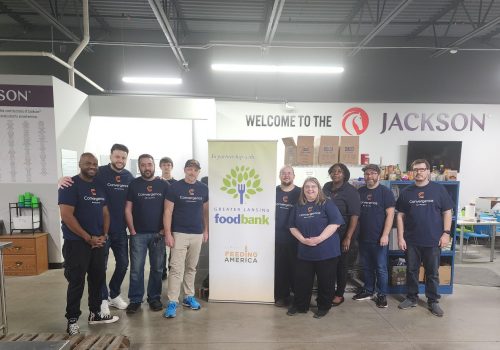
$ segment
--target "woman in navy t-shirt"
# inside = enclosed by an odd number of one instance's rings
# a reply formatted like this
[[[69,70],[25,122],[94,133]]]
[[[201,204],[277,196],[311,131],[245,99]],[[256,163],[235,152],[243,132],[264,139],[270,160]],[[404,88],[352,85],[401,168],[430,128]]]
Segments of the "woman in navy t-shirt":
[[[340,163],[336,163],[329,168],[328,173],[332,181],[326,183],[323,187],[323,193],[334,202],[343,217],[345,224],[340,227],[337,232],[339,236],[342,252],[337,267],[335,296],[332,302],[332,306],[338,306],[344,302],[344,293],[346,288],[348,271],[349,267],[354,263],[358,253],[357,248],[351,243],[356,233],[358,220],[360,213],[360,199],[357,189],[347,182],[350,177],[350,173],[346,165]]]
[[[295,280],[295,296],[293,304],[286,313],[291,316],[297,313],[304,313],[308,311],[312,294],[312,289],[315,275],[318,282],[318,295],[317,300],[318,310],[315,314],[314,318],[320,318],[327,314],[330,308],[334,292],[334,285],[336,277],[336,266],[341,253],[339,236],[334,233],[344,221],[336,205],[324,196],[319,181],[315,178],[311,177],[306,179],[302,187],[298,203],[292,210],[290,214],[290,232],[299,240],[298,247],[297,262]]]

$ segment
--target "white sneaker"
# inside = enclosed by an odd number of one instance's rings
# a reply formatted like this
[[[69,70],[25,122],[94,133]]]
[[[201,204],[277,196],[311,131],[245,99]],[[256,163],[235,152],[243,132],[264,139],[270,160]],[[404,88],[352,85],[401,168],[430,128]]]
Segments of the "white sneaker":
[[[119,294],[118,296],[114,298],[109,300],[109,306],[119,309],[123,310],[127,308],[128,304],[128,303],[124,301],[122,297]],[[101,309],[102,311],[102,308]]]
[[[110,313],[109,304],[107,300],[103,300],[101,304],[100,311],[101,315],[105,316],[103,317],[110,316]]]

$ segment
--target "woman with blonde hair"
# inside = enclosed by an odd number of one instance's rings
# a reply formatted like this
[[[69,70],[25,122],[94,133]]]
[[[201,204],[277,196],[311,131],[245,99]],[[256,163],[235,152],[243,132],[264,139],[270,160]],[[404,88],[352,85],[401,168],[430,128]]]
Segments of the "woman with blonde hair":
[[[344,224],[344,220],[335,204],[323,194],[319,181],[313,177],[308,177],[302,187],[298,203],[293,209],[290,215],[290,230],[292,234],[298,241],[298,248],[295,279],[295,296],[293,304],[288,310],[287,314],[292,316],[298,313],[306,313],[309,308],[312,292],[314,277],[317,276],[318,290],[317,303],[318,309],[313,317],[320,318],[326,315],[331,307],[331,303],[334,293],[334,285],[336,277],[336,268],[340,254],[340,241],[336,231],[340,225]]]

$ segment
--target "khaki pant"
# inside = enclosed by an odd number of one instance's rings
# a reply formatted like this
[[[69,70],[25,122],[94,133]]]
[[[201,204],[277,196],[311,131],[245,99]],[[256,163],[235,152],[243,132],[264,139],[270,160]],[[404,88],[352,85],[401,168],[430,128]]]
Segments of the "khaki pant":
[[[177,232],[173,232],[175,243],[171,251],[170,269],[168,277],[167,295],[169,300],[177,302],[179,298],[181,283],[186,296],[194,296],[195,294],[194,282],[195,282],[196,269],[198,262],[202,244],[203,236],[202,234],[189,234]]]

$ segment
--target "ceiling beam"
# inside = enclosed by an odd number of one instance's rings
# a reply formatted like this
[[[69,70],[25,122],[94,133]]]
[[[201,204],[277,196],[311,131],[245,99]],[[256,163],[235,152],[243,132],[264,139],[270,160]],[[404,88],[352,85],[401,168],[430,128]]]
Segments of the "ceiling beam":
[[[264,41],[265,46],[266,45],[270,45],[273,39],[277,29],[281,15],[285,2],[285,0],[275,0],[271,14],[269,17],[267,29]]]
[[[486,31],[491,29],[495,26],[500,23],[500,16],[499,16],[488,22],[482,26],[477,28],[455,41],[448,45],[448,48],[456,48],[460,46],[469,40],[477,36]],[[431,55],[431,57],[438,57],[449,51],[449,49],[442,49],[438,50]]]
[[[449,5],[444,8],[439,12],[433,16],[427,21],[421,25],[409,34],[407,38],[409,40],[413,40],[430,26],[435,23],[437,22],[443,17],[451,11],[456,9],[463,0],[453,0]]]
[[[111,28],[103,16],[101,16],[94,6],[92,6],[89,2],[89,11],[91,18],[95,19],[98,22],[102,29],[106,32],[110,32],[111,30]],[[80,0],[81,5],[82,4],[82,0]]]
[[[173,30],[167,18],[167,16],[159,0],[148,0],[149,4],[169,44],[178,62],[182,69],[186,71],[189,70],[188,63],[184,57],[182,52],[179,46]]]
[[[337,37],[341,35],[350,23],[351,24],[354,19],[361,9],[365,4],[368,0],[358,0],[358,2],[354,5],[349,14],[344,20],[344,23],[338,27],[334,35]]]
[[[44,8],[34,0],[24,0],[27,4],[33,8],[37,13],[43,17],[57,29],[63,34],[77,44],[81,43],[81,39],[78,37],[71,31],[61,23],[54,17]],[[84,50],[92,52],[92,50],[88,47]]]
[[[361,40],[357,47],[352,50],[349,54],[349,56],[353,56],[357,53],[365,46],[397,16],[412,0],[402,0],[387,16],[378,23],[376,27]]]
[[[20,14],[15,13],[4,4],[0,1],[0,13],[6,14],[7,15],[25,28],[25,30],[31,31],[33,27],[31,23],[30,23],[19,15]]]

